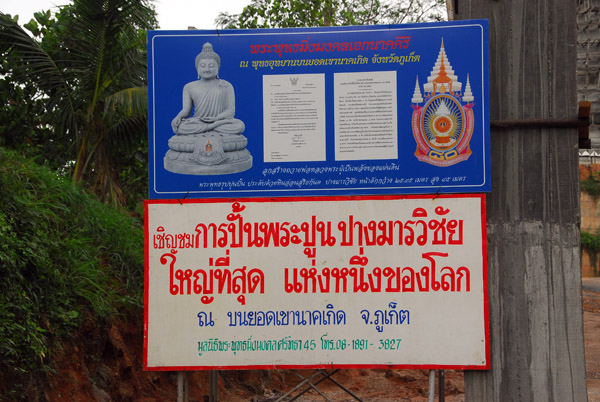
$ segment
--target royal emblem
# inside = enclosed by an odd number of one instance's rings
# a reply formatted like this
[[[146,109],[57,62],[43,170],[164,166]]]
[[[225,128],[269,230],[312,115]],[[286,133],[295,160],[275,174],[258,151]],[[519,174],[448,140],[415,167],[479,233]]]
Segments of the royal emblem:
[[[471,88],[468,74],[464,91],[462,91],[462,84],[454,73],[445,51],[442,39],[439,55],[432,71],[423,87],[424,97],[423,97],[417,75],[415,88],[411,102],[413,110],[412,121],[412,130],[417,146],[415,154],[418,160],[437,166],[449,166],[467,160],[471,154],[469,143],[472,136],[474,125],[473,103],[474,99]]]

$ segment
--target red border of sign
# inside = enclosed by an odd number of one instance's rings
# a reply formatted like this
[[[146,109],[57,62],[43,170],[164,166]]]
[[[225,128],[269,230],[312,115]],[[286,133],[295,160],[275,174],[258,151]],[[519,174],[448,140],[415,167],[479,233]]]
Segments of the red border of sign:
[[[187,199],[167,199],[145,200],[144,207],[145,266],[144,273],[144,320],[143,369],[147,371],[181,371],[259,369],[386,369],[428,369],[433,370],[438,369],[461,370],[490,370],[490,345],[488,285],[486,194],[480,194],[452,194],[430,195],[397,195],[375,196],[348,196],[304,197],[250,198]],[[231,203],[235,202],[252,203],[279,202],[330,201],[376,200],[397,199],[435,199],[437,198],[479,198],[481,203],[482,250],[483,264],[483,293],[485,336],[485,348],[486,362],[482,365],[418,365],[402,364],[396,365],[374,364],[353,364],[287,365],[252,365],[230,366],[170,366],[148,367],[148,298],[149,282],[148,278],[149,266],[149,247],[148,214],[148,204],[182,204],[205,203]]]

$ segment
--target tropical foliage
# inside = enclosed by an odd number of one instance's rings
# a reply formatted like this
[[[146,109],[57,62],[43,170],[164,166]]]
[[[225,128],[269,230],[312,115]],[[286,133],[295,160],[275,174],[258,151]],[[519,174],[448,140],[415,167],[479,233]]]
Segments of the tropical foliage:
[[[8,98],[0,112],[3,121],[10,121],[10,127],[2,127],[2,144],[21,150],[29,146],[40,151],[45,163],[70,174],[74,182],[85,184],[104,200],[116,204],[124,204],[123,183],[129,180],[127,167],[145,167],[144,153],[147,130],[147,109],[145,31],[156,26],[154,9],[144,0],[74,0],[72,4],[61,8],[53,19],[49,12],[35,14],[35,19],[22,27],[8,15],[0,14],[0,54],[3,58],[1,88],[7,90],[3,97]],[[144,177],[143,170],[134,172],[139,177]],[[146,181],[139,180],[138,186]]]
[[[143,229],[138,221],[103,203],[66,179],[58,177],[54,172],[10,151],[0,148],[0,262],[0,370],[6,372],[23,373],[43,367],[52,350],[52,340],[67,336],[87,316],[99,321],[106,320],[123,308],[142,305],[143,283]]]
[[[216,23],[220,28],[271,28],[351,25],[396,24],[403,23],[442,20],[446,18],[445,5],[445,0],[252,0],[250,4],[239,14],[220,13]]]

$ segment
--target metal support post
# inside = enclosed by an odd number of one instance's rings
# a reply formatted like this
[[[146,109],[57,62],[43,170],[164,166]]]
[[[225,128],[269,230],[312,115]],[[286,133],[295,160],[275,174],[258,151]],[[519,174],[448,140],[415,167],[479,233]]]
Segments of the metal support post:
[[[209,373],[209,402],[218,402],[218,378],[219,372],[215,370],[211,370]]]
[[[430,370],[429,379],[428,400],[428,402],[435,402],[435,370]]]
[[[177,402],[189,402],[189,392],[188,373],[181,371],[177,373]]]

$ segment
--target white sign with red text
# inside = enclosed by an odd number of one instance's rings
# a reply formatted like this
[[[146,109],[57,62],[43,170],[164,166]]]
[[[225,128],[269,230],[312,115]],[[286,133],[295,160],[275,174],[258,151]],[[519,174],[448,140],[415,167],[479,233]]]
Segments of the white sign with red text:
[[[151,370],[180,370],[252,368],[384,367],[413,368],[489,369],[489,338],[488,331],[485,194],[429,196],[386,196],[217,200],[146,200],[146,256],[144,368]]]

